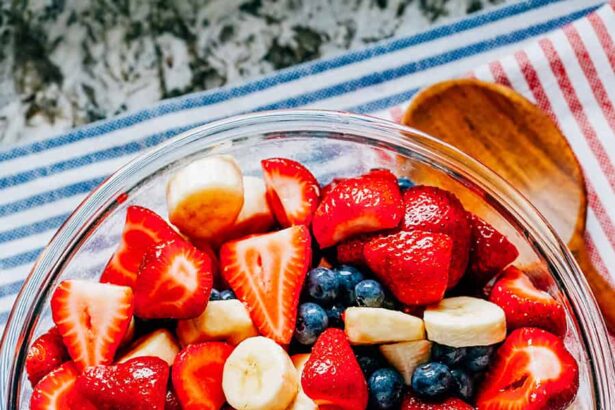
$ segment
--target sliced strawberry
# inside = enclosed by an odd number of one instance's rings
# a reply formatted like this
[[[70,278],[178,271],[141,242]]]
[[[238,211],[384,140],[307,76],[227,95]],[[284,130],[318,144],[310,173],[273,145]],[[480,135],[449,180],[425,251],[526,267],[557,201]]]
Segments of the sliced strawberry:
[[[513,265],[505,270],[495,283],[490,295],[489,300],[502,308],[505,312],[508,331],[523,327],[538,327],[560,336],[564,336],[567,328],[565,312],[563,306],[549,294],[536,288],[528,276]]]
[[[62,337],[54,326],[47,332],[36,339],[30,347],[27,354],[25,366],[30,381],[33,387],[47,374],[58,367],[62,364],[71,359],[63,343]]]
[[[356,235],[397,227],[403,215],[403,205],[399,188],[396,180],[389,176],[383,176],[382,170],[375,174],[341,180],[323,198],[317,209],[312,223],[313,233],[321,248],[327,248]]]
[[[471,231],[471,240],[470,261],[469,278],[475,283],[481,286],[485,284],[515,260],[519,254],[517,248],[503,235],[492,226],[477,216],[470,213]]]
[[[289,344],[295,327],[297,306],[305,276],[311,264],[311,239],[309,231],[305,226],[301,225],[270,233],[252,236],[225,244],[220,250],[220,259],[223,277],[229,284],[239,299],[246,303],[253,322],[261,334],[272,339],[281,344]]]
[[[477,396],[477,408],[481,410],[506,410],[513,409],[536,410],[559,410],[567,408],[576,395],[579,385],[579,375],[577,361],[566,349],[561,339],[546,331],[536,328],[521,328],[512,332],[498,350],[491,368],[479,389]]]
[[[452,288],[459,282],[465,271],[468,263],[470,246],[471,230],[469,218],[461,203],[455,195],[442,189],[435,187],[418,185],[408,189],[403,194],[405,209],[404,219],[402,223],[402,229],[407,230],[418,229],[433,232],[444,233],[450,236],[453,241],[453,256],[450,267],[448,289]]]
[[[320,193],[321,198],[323,198],[328,195],[333,188],[341,181],[345,178],[334,178],[331,182],[321,188]]]
[[[462,400],[458,398],[451,397],[441,401],[427,401],[418,398],[410,394],[408,394],[404,399],[400,410],[473,410],[473,407]]]
[[[73,362],[66,362],[43,377],[35,386],[30,399],[30,410],[63,410],[71,408],[70,406],[73,388],[79,371]]]
[[[147,249],[158,242],[171,240],[179,237],[178,233],[158,215],[149,209],[138,206],[131,206],[127,208],[126,218],[121,240],[114,254],[103,271],[100,282],[132,287],[134,285],[140,264]]]
[[[164,410],[182,410],[182,408],[178,398],[177,397],[174,391],[171,389],[172,390],[168,390],[166,395],[165,402]]]
[[[365,265],[364,250],[365,245],[375,236],[371,235],[360,235],[339,243],[336,247],[337,259],[338,262],[344,264],[349,264],[357,266],[361,266]]]
[[[151,319],[161,318],[184,319],[196,317],[204,311],[213,285],[213,264],[212,259],[183,239],[176,239],[168,242],[162,242],[152,247],[145,253],[134,288],[135,296],[135,315],[142,318]]]
[[[133,292],[129,287],[78,280],[65,280],[58,285],[51,299],[51,305],[52,317],[70,355],[78,368],[83,369],[89,366],[110,363],[130,324],[133,312]]]
[[[310,356],[303,369],[301,380],[302,387],[306,395],[322,408],[328,409],[349,410],[366,409],[368,401],[368,389],[363,373],[349,344],[344,333],[341,329],[330,328],[326,330],[319,336],[314,345]]]
[[[453,242],[448,235],[417,230],[408,232],[402,231],[397,233],[375,237],[364,246],[364,257],[369,267],[376,275],[391,291],[400,302],[409,305],[419,305],[435,303],[442,299],[448,283],[449,268],[452,258]]]
[[[298,162],[284,158],[272,158],[261,161],[261,164],[267,189],[267,198],[271,208],[278,222],[284,227],[303,224],[309,225],[318,204],[320,192],[320,187],[317,180],[309,170]]]
[[[78,396],[96,405],[97,410],[163,410],[165,405],[167,389],[167,384],[169,377],[169,367],[166,362],[156,357],[139,357],[117,365],[101,365],[87,368],[76,380],[75,386]]]
[[[178,353],[172,368],[172,382],[177,397],[184,410],[219,410],[225,402],[225,398],[222,387],[222,378],[224,365],[228,356],[232,353],[233,347],[225,342],[205,342],[207,343],[193,344],[188,346]]]

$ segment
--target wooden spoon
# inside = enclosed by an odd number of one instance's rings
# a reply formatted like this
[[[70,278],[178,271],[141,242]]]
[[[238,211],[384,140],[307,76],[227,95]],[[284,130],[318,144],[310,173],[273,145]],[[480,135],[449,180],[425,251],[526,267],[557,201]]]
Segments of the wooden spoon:
[[[591,262],[584,240],[587,208],[587,197],[583,172],[568,142],[552,119],[536,106],[508,87],[472,79],[455,79],[430,86],[415,96],[404,115],[402,122],[436,137],[458,148],[495,171],[528,198],[553,226],[558,233],[567,243],[584,273],[601,309],[610,330],[615,332],[615,288],[596,271]]]

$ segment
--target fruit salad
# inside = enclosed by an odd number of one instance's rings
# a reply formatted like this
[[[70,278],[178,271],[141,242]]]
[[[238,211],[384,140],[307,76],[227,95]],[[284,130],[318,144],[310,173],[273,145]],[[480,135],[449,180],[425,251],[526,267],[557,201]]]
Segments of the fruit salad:
[[[383,168],[321,184],[307,167],[288,158],[271,158],[261,161],[262,176],[245,176],[232,156],[220,155],[197,160],[177,171],[168,179],[166,216],[136,205],[127,206],[121,241],[97,281],[71,279],[59,283],[50,300],[54,326],[31,344],[24,367],[33,389],[30,409],[121,410],[220,410],[363,410],[464,409],[499,410],[514,409],[549,410],[566,409],[574,401],[579,385],[578,363],[562,341],[567,331],[565,307],[517,265],[518,249],[489,223],[465,209],[455,194],[437,187],[418,185]]]

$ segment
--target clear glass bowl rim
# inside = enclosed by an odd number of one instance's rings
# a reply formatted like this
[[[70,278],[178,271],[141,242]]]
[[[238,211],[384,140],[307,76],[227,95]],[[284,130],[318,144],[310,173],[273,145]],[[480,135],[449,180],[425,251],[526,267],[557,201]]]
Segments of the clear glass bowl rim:
[[[610,381],[615,380],[615,362],[611,353],[607,330],[594,298],[582,273],[568,249],[549,224],[523,196],[495,173],[477,161],[453,147],[420,131],[376,117],[335,111],[298,109],[261,112],[231,117],[188,130],[142,154],[119,169],[88,195],[59,229],[37,260],[17,297],[8,319],[0,345],[0,407],[7,408],[17,405],[11,396],[21,375],[18,371],[22,368],[21,346],[33,323],[34,305],[53,278],[52,272],[59,273],[63,257],[70,253],[67,244],[72,244],[95,228],[96,220],[108,206],[118,187],[123,187],[129,175],[138,174],[149,164],[165,156],[177,148],[197,139],[206,138],[209,146],[224,142],[227,137],[222,134],[230,130],[248,127],[262,128],[269,124],[278,124],[276,132],[293,130],[320,131],[362,135],[361,131],[370,132],[369,140],[402,147],[419,154],[478,186],[504,211],[515,218],[533,240],[536,247],[552,266],[561,289],[567,296],[580,327],[580,335],[588,349],[595,396],[601,408],[615,408],[615,391],[610,390]]]

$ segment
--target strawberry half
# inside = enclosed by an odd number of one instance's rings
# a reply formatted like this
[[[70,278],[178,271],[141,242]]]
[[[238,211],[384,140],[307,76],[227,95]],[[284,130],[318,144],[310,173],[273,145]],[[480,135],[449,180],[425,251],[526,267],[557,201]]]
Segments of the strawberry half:
[[[473,410],[473,407],[462,400],[458,398],[452,397],[442,401],[427,401],[418,398],[412,395],[408,394],[404,399],[402,403],[401,410]]]
[[[62,364],[71,359],[65,347],[61,336],[54,326],[47,332],[39,337],[33,342],[28,351],[25,364],[27,375],[33,387],[47,374],[58,367]]]
[[[491,368],[479,389],[476,402],[478,410],[508,410],[513,409],[536,410],[563,410],[573,401],[579,386],[579,377],[577,361],[566,349],[563,342],[556,336],[539,328],[521,328],[512,332],[498,350]]]
[[[180,237],[167,222],[151,210],[138,206],[128,206],[126,214],[126,218],[120,243],[102,274],[100,282],[132,287],[136,280],[138,270],[146,250],[156,243],[171,240]]]
[[[76,396],[81,401],[86,401],[95,404],[97,410],[163,410],[165,405],[169,375],[169,365],[160,358],[149,356],[147,357],[138,357],[117,365],[101,365],[87,368],[77,379],[75,385]]]
[[[323,198],[315,213],[312,223],[313,234],[321,248],[327,248],[356,235],[397,227],[402,218],[403,212],[403,205],[400,191],[394,176],[385,176],[383,169],[377,172],[354,178],[343,179],[336,183]]]
[[[301,380],[302,387],[306,395],[322,408],[344,410],[355,410],[367,408],[368,398],[368,389],[363,373],[349,344],[344,333],[341,329],[330,328],[326,330],[319,336],[314,345],[310,356],[303,369]]]
[[[213,284],[213,264],[212,259],[183,239],[177,239],[160,243],[152,247],[145,253],[134,288],[135,298],[135,315],[142,318],[151,319],[169,318],[174,319],[184,319],[193,318],[201,314],[205,309]]]
[[[496,274],[500,272],[510,264],[518,257],[519,253],[516,247],[503,235],[492,226],[477,216],[470,213],[471,235],[470,260],[469,278],[475,283],[481,286],[490,281]]]
[[[404,191],[403,198],[405,206],[405,213],[402,225],[402,230],[412,230],[417,229],[432,232],[443,233],[449,235],[453,241],[453,255],[450,266],[448,289],[454,287],[459,281],[465,272],[469,258],[471,231],[469,218],[461,203],[455,195],[437,187],[418,185]]]
[[[33,390],[30,401],[30,410],[63,410],[71,408],[70,406],[72,395],[72,391],[79,371],[73,362],[66,362],[43,377],[36,385]]]
[[[272,339],[281,344],[289,344],[295,327],[297,306],[303,283],[311,262],[311,237],[307,227],[301,225],[270,233],[257,235],[226,243],[220,250],[220,260],[223,277],[233,290],[239,299],[246,304],[255,325],[261,334]]]
[[[567,328],[565,312],[563,306],[549,294],[535,287],[529,277],[513,265],[505,270],[495,283],[488,299],[502,308],[505,312],[508,331],[523,327],[538,327],[560,336],[564,336]]]
[[[184,410],[219,410],[226,401],[222,387],[222,378],[224,365],[228,356],[232,353],[233,347],[225,342],[208,342],[189,345],[178,353],[172,368],[172,381],[176,396]]]
[[[89,366],[110,363],[132,320],[133,308],[133,292],[129,287],[78,280],[66,280],[61,282],[54,292],[51,299],[51,306],[52,316],[58,330],[62,337],[68,352],[78,368],[83,369]]]
[[[309,170],[298,162],[284,158],[271,158],[261,161],[267,192],[266,190],[267,199],[277,221],[284,227],[295,225],[309,225],[318,204],[320,192],[320,187],[317,180]]]
[[[453,243],[448,235],[417,230],[408,232],[403,231],[396,233],[373,238],[364,246],[364,257],[369,267],[375,274],[390,290],[399,301],[408,305],[421,305],[439,302],[443,297],[449,280],[450,264],[452,259]]]

